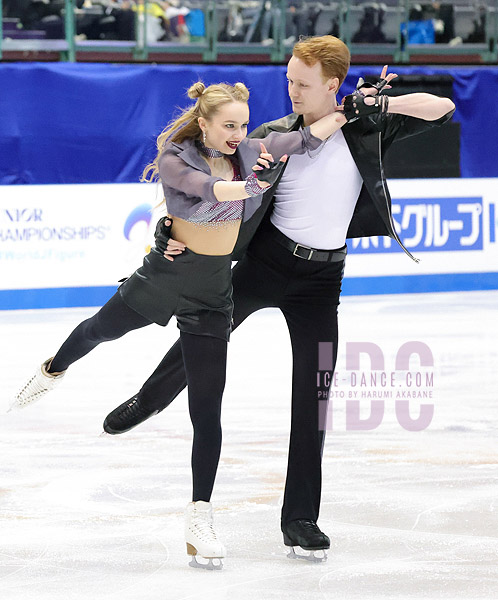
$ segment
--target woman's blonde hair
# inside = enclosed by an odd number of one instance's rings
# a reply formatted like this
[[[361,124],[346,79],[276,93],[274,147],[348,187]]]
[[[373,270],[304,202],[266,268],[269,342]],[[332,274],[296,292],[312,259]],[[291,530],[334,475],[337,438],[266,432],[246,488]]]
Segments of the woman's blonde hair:
[[[350,52],[348,48],[341,40],[334,36],[330,35],[302,38],[296,43],[293,49],[293,55],[297,58],[301,59],[308,67],[312,67],[318,62],[321,64],[323,76],[325,80],[336,77],[339,79],[339,87],[341,86],[348,72],[350,64]]]
[[[214,84],[207,87],[199,80],[189,88],[187,93],[189,97],[196,100],[195,104],[181,113],[179,117],[170,122],[157,138],[157,155],[154,161],[146,166],[141,177],[141,181],[152,181],[158,176],[158,162],[167,142],[175,142],[180,143],[187,139],[198,139],[202,133],[198,121],[199,117],[209,120],[224,104],[235,102],[247,102],[249,97],[249,91],[243,83],[239,82],[232,86],[225,83]]]

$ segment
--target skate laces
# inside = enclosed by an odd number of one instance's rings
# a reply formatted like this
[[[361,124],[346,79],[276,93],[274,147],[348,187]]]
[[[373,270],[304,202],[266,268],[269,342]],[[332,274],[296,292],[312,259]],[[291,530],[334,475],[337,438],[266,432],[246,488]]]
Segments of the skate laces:
[[[16,400],[19,405],[23,405],[27,404],[34,399],[43,394],[49,391],[46,387],[41,385],[36,375],[33,375],[27,382],[19,391],[16,396]]]
[[[54,388],[57,384],[64,374],[57,376],[45,376],[40,369],[40,372],[36,372],[19,391],[16,395],[15,399],[16,405],[23,406],[35,401]]]
[[[321,533],[317,525],[314,521],[306,519],[301,519],[300,521],[305,529],[307,529],[314,532]]]
[[[194,510],[190,526],[191,530],[201,539],[204,541],[219,541],[217,537],[216,533],[214,529],[212,519],[209,514],[205,513],[200,513]]]
[[[140,404],[137,395],[127,402],[119,416],[123,418],[132,417],[138,415],[142,415],[147,412],[142,408]]]
[[[304,531],[310,534],[321,536],[324,536],[323,532],[320,530],[316,522],[312,520],[306,519],[301,519],[303,520],[299,520],[302,526]]]
[[[136,397],[134,398],[125,404],[127,405],[123,408],[122,414],[123,416],[127,416],[136,412],[137,411],[139,407],[137,405],[138,403]]]

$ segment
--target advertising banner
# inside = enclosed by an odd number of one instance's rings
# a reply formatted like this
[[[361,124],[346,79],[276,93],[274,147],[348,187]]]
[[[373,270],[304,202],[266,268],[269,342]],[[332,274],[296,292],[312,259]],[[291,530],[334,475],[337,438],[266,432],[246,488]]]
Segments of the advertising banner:
[[[101,305],[115,292],[118,282],[139,267],[152,242],[156,222],[165,212],[164,204],[158,207],[162,199],[162,188],[157,184],[96,184],[88,185],[0,186],[0,309]],[[343,287],[343,294],[368,294],[443,291],[498,288],[498,266],[497,225],[498,179],[425,179],[421,180],[393,180],[389,182],[393,203],[393,215],[397,232],[407,248],[420,262],[416,262],[407,256],[395,241],[385,237],[348,240],[349,251]]]
[[[14,308],[99,305],[114,293],[119,280],[127,276],[140,266],[144,256],[150,248],[156,223],[165,210],[155,209],[162,199],[162,188],[157,184],[97,184],[93,185],[0,186],[0,308]]]
[[[498,289],[498,260],[497,227],[498,179],[484,179],[437,179],[391,180],[389,184],[392,200],[393,215],[396,231],[406,247],[419,261],[418,263],[410,259],[395,241],[387,237],[362,238],[348,241],[348,254],[344,293],[380,293],[442,291],[451,291],[473,289]]]

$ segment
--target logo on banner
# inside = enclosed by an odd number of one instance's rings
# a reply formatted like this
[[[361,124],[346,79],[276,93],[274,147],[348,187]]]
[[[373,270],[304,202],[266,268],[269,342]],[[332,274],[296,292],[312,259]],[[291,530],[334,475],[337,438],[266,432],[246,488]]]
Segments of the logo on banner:
[[[151,246],[149,242],[149,230],[152,217],[152,212],[153,208],[150,204],[144,203],[135,208],[128,216],[125,222],[123,232],[124,236],[128,241],[133,242],[138,241],[142,243],[146,253],[150,253]]]
[[[484,221],[483,197],[451,197],[439,198],[404,199],[393,202],[392,211],[396,230],[405,247],[413,252],[456,251],[483,250],[483,238],[494,241],[494,205],[490,204],[488,218]],[[402,250],[395,241],[387,237],[355,238],[351,245],[354,253],[401,252]],[[489,223],[489,233],[486,237],[483,222]]]
[[[126,219],[123,232],[126,239],[130,241],[132,236],[132,232],[136,226],[141,223],[145,223],[147,233],[149,228],[152,217],[152,206],[149,204],[143,204],[133,209],[133,210]]]

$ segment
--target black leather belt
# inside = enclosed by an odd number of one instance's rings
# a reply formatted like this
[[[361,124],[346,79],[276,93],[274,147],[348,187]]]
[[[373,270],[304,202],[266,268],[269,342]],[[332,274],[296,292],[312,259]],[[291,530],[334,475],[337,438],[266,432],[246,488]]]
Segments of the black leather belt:
[[[323,250],[311,248],[295,242],[286,236],[279,230],[275,226],[271,225],[270,231],[274,239],[281,245],[293,253],[293,255],[304,260],[328,262],[339,262],[344,261],[347,253],[347,249],[346,244],[343,248],[331,250]]]

